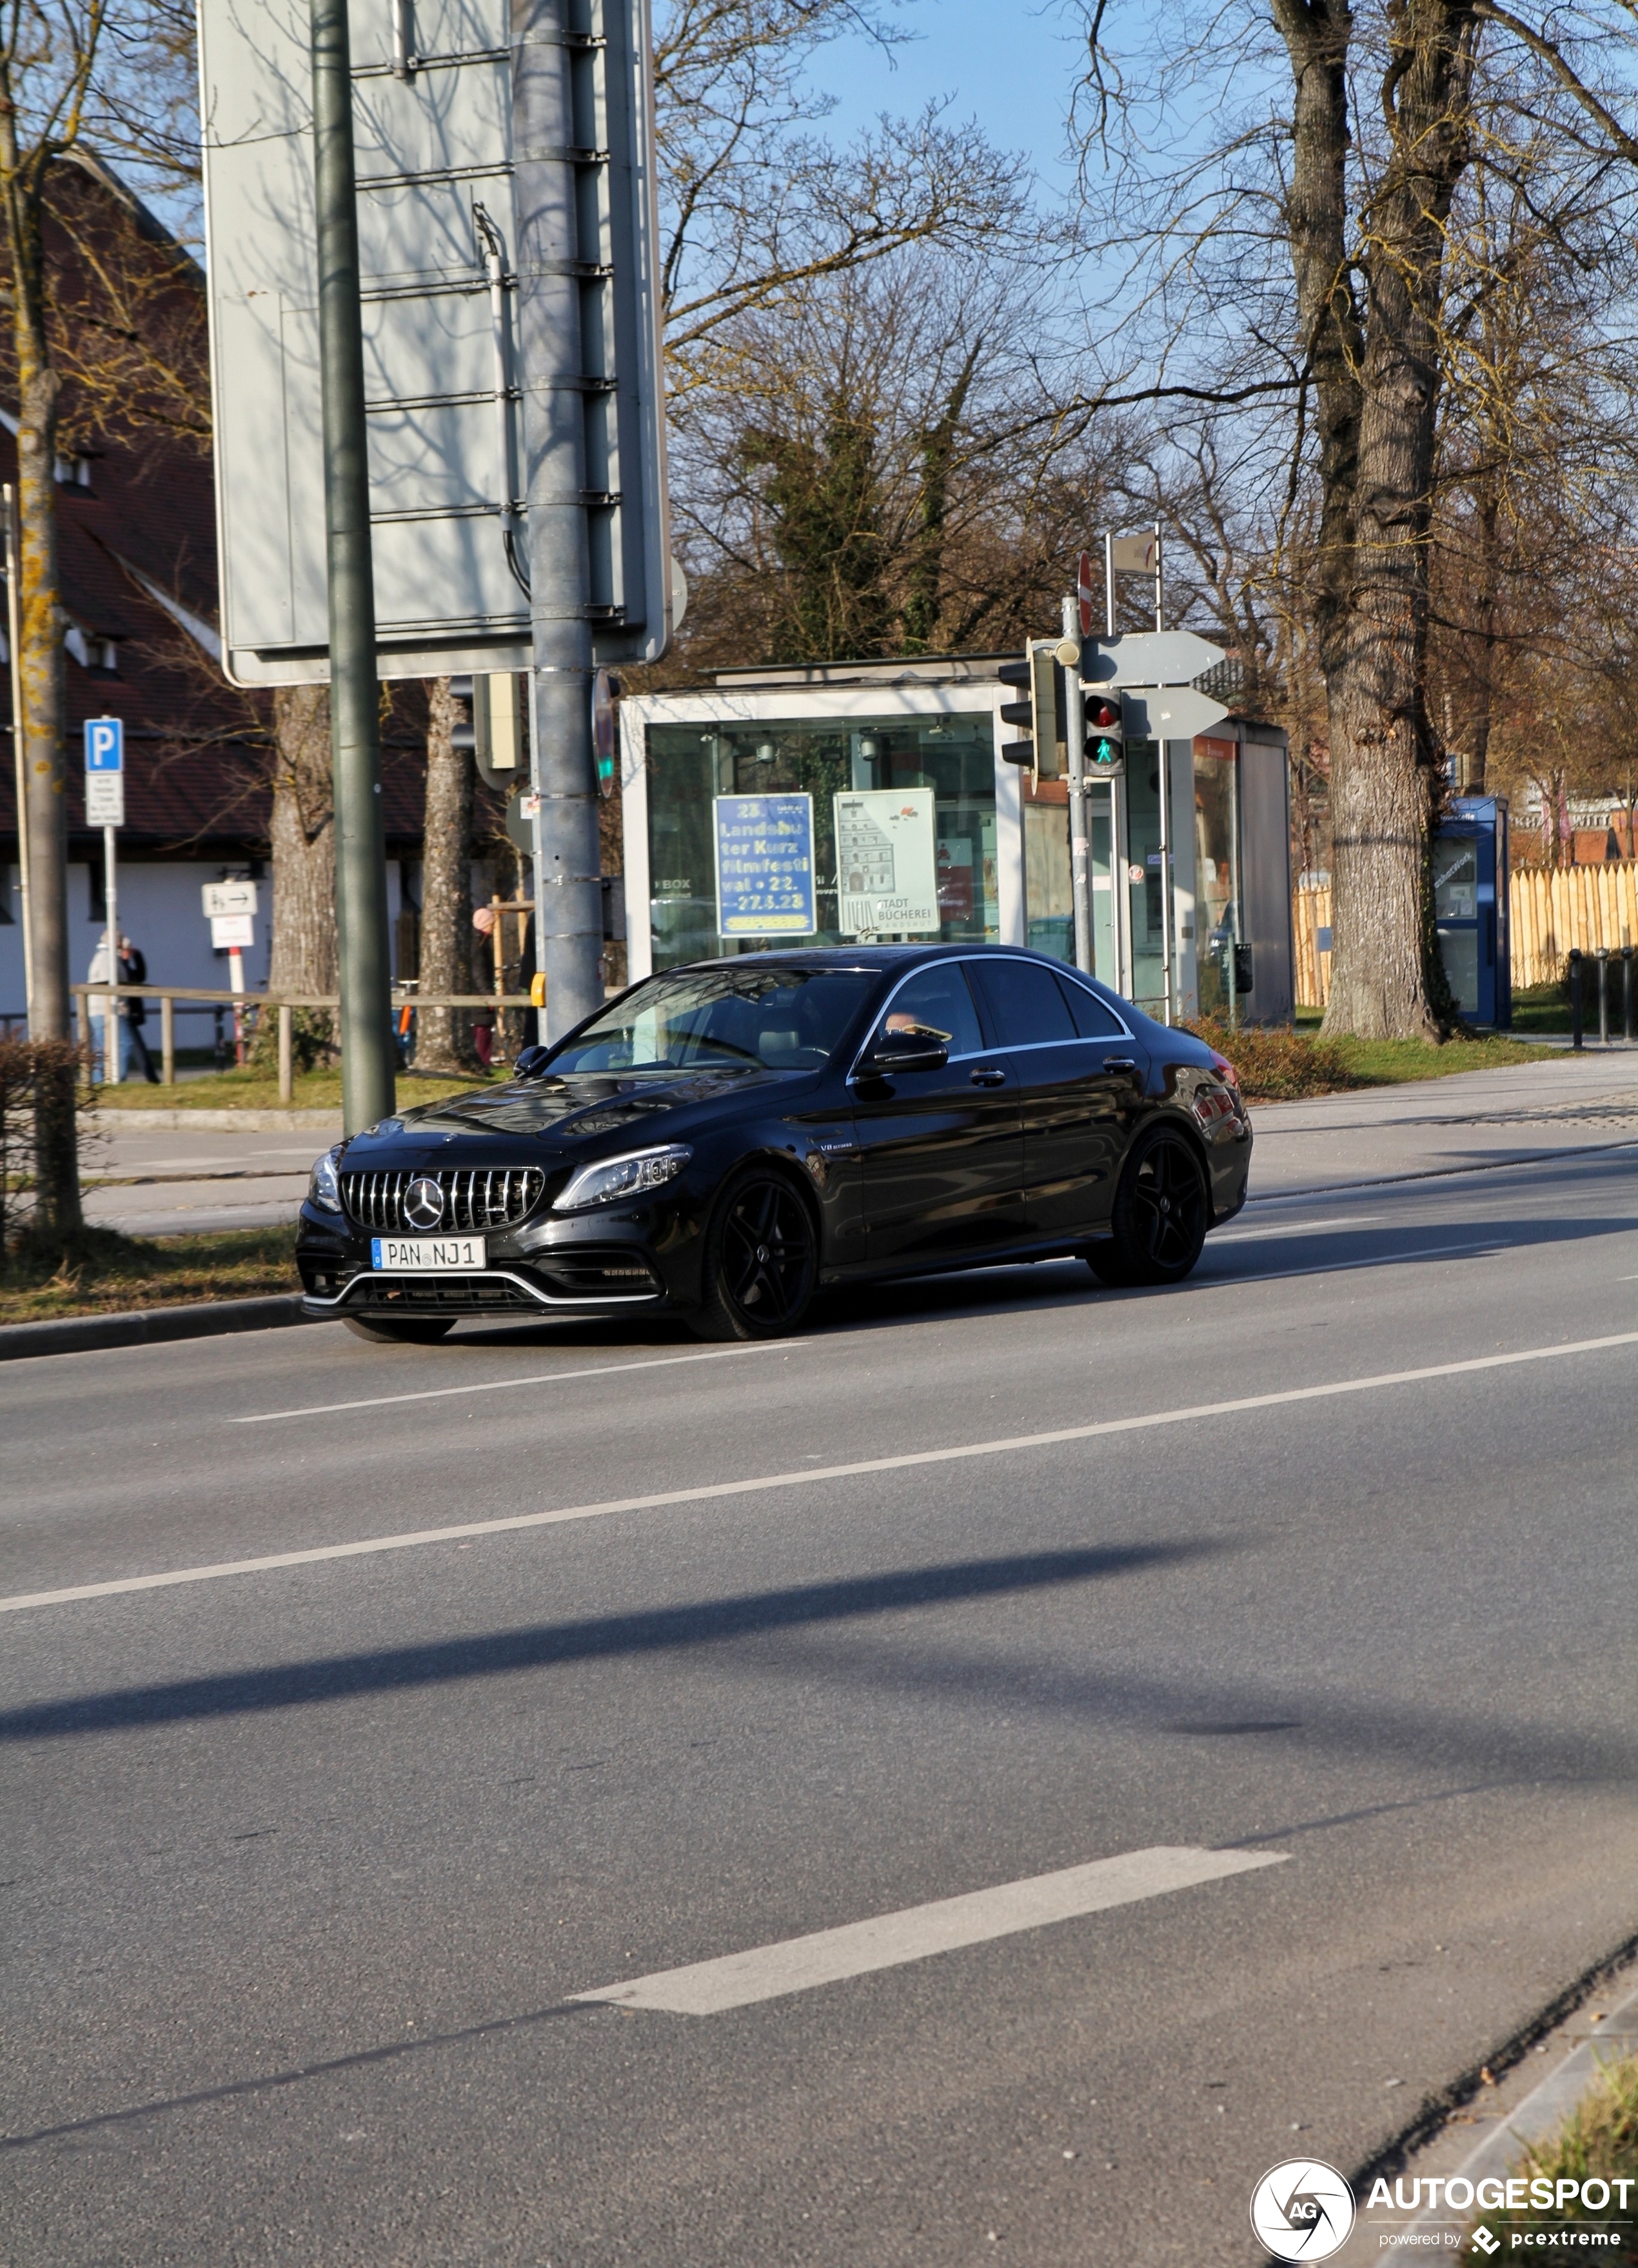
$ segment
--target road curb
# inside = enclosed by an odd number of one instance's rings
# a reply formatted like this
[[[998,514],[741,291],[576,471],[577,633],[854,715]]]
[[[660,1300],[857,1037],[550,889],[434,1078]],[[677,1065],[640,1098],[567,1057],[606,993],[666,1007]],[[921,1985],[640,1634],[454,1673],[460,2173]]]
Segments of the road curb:
[[[1638,1992],[1632,1992],[1605,2016],[1590,2020],[1589,2035],[1462,2160],[1451,2178],[1464,2178],[1476,2185],[1481,2178],[1503,2177],[1515,2171],[1531,2149],[1551,2143],[1598,2081],[1602,2068],[1638,2049]],[[1422,2213],[1404,2232],[1410,2243],[1453,2221],[1451,2212]],[[1600,2049],[1615,2051],[1614,2056],[1598,2054]],[[1468,2217],[1458,2210],[1458,2220]]]
[[[137,1131],[146,1128],[158,1130],[263,1131],[290,1129],[311,1131],[333,1131],[338,1138],[342,1130],[341,1109],[254,1108],[91,1108],[81,1114],[100,1134],[118,1130]]]
[[[55,1319],[0,1327],[0,1360],[158,1344],[239,1332],[266,1330],[318,1320],[303,1314],[299,1292]]]

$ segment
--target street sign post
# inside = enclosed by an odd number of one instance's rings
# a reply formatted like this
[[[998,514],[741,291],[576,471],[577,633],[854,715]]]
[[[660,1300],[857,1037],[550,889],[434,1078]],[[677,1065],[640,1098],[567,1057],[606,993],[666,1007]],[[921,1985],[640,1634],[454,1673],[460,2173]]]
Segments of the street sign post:
[[[1077,587],[1076,595],[1079,630],[1083,640],[1090,638],[1093,632],[1094,614],[1093,563],[1090,551],[1083,550],[1079,555],[1077,564]]]
[[[1090,630],[1090,556],[1081,554],[1076,595],[1064,598],[1062,606],[1063,646],[1074,648],[1075,659],[1063,666],[1073,674],[1065,686],[1065,739],[1069,826],[1074,952],[1076,967],[1090,976],[1093,970],[1089,824],[1087,800],[1085,705],[1079,681],[1081,641]]]
[[[120,719],[107,717],[86,720],[84,730],[87,825],[113,828],[124,825],[123,722]]]
[[[254,921],[259,903],[258,885],[246,878],[202,886],[202,911],[210,922],[212,950],[229,952],[230,990],[238,996],[245,993],[242,953],[255,944]],[[241,1009],[234,1007],[236,1058],[242,1064],[245,1051]]]
[[[118,913],[117,829],[125,822],[122,719],[107,717],[86,720],[84,726],[85,803],[87,825],[102,827],[104,843],[104,884],[108,956],[108,980],[116,986],[120,980],[120,936]],[[121,1082],[120,1002],[116,992],[105,998],[103,1025],[103,1074],[108,1083]]]

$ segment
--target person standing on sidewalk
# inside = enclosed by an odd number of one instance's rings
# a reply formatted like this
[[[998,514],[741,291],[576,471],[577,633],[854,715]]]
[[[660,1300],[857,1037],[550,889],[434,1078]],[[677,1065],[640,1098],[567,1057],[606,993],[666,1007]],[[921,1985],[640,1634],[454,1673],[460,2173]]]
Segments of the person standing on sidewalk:
[[[161,1083],[145,1043],[143,1030],[147,1012],[145,1001],[139,997],[122,1003],[130,1035],[133,1059],[148,1084]],[[147,979],[145,957],[128,936],[121,936],[121,983],[131,986],[145,985]]]
[[[106,1079],[107,1061],[106,1023],[107,997],[92,992],[88,998],[92,1043],[92,1080],[94,1085]],[[118,984],[124,981],[108,931],[105,928],[89,967],[86,980],[88,986]],[[115,1001],[114,1023],[117,1035],[119,1079],[125,1080],[136,1068],[134,1042],[124,1001]]]

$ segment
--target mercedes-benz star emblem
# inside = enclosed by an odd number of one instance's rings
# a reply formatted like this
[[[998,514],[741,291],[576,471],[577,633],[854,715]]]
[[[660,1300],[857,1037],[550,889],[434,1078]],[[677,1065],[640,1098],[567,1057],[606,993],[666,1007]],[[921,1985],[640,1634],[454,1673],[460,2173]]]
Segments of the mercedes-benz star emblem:
[[[404,1216],[408,1226],[416,1229],[428,1230],[437,1227],[442,1222],[444,1209],[443,1194],[438,1182],[430,1175],[418,1175],[410,1182],[405,1192],[403,1203]]]

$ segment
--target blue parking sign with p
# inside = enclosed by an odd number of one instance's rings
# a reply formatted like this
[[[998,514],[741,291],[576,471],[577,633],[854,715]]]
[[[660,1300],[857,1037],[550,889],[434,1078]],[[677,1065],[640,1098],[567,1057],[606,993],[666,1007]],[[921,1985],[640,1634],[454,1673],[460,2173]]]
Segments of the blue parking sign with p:
[[[123,720],[112,718],[86,719],[84,725],[85,768],[91,773],[117,773],[122,770],[123,737]]]

